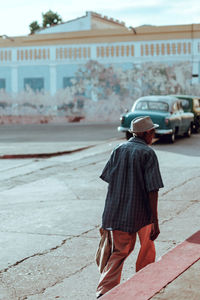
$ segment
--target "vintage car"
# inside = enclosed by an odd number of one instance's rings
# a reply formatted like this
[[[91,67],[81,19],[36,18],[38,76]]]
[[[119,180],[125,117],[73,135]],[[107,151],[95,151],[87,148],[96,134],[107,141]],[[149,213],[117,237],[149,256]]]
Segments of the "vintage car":
[[[194,115],[194,121],[192,125],[192,132],[200,132],[200,97],[187,95],[173,95],[176,97],[180,100],[184,111],[187,112],[192,112]]]
[[[146,96],[140,98],[136,100],[130,112],[122,115],[120,119],[121,121],[121,126],[118,127],[118,131],[125,132],[127,140],[133,135],[129,132],[131,121],[135,118],[141,116],[150,116],[153,122],[159,125],[155,132],[157,137],[165,136],[169,142],[174,143],[176,135],[184,135],[190,137],[191,133],[192,125],[194,121],[194,114],[190,112],[184,112],[180,100],[173,96]]]

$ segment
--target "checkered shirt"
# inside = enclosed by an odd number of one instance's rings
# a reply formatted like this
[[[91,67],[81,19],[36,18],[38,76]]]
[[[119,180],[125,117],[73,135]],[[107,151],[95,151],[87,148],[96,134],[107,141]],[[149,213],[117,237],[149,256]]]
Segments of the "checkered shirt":
[[[137,231],[146,225],[150,224],[151,214],[148,192],[158,190],[163,187],[163,184],[159,168],[157,157],[153,149],[146,144],[143,140],[137,137],[134,137],[114,149],[109,160],[104,168],[100,178],[108,183],[108,188],[104,210],[102,218],[102,228],[106,229],[119,230],[132,233]]]

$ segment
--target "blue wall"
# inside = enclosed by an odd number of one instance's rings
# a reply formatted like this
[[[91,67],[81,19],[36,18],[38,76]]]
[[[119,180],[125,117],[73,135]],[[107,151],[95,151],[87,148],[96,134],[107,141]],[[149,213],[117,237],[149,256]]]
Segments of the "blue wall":
[[[7,92],[11,92],[11,68],[7,67],[0,67],[0,77],[1,79],[5,79],[5,91]]]
[[[68,78],[75,77],[76,72],[79,70],[82,65],[78,64],[69,64],[64,65],[58,65],[56,69],[57,71],[57,83],[56,85],[58,90],[63,89],[63,78],[66,77]]]
[[[27,78],[44,78],[44,90],[49,91],[50,89],[49,71],[49,67],[47,66],[23,66],[18,68],[18,81],[19,87],[18,85],[19,91],[23,91],[24,89],[24,79]]]

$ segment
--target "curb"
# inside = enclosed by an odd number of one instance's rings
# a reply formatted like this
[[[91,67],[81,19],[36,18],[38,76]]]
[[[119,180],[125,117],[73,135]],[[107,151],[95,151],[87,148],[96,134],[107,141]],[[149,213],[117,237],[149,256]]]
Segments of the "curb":
[[[163,288],[173,281],[200,259],[200,230],[190,237],[183,242],[167,253],[158,261],[147,266],[143,269],[137,273],[131,278],[125,282],[114,288],[109,292],[103,296],[102,296],[101,300],[122,300],[120,299],[127,300],[133,299],[136,300],[149,300]]]
[[[39,158],[48,158],[58,156],[69,154],[76,153],[74,152],[79,152],[94,147],[94,145],[89,145],[91,146],[88,146],[72,150],[64,151],[60,152],[46,153],[28,154],[16,154],[4,155],[0,156],[0,159],[22,159]]]

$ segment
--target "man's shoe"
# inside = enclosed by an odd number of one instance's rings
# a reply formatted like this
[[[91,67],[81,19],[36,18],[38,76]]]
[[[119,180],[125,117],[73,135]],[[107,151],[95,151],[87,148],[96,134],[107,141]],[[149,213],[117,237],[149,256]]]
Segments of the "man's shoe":
[[[101,295],[97,296],[97,299],[101,297],[102,295],[103,297],[103,294],[99,294]]]

